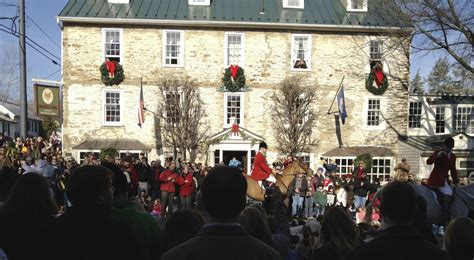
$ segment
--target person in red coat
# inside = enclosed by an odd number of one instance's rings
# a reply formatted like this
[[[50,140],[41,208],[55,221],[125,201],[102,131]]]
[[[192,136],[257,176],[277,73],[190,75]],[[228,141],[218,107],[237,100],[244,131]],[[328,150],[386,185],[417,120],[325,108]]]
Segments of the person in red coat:
[[[448,137],[445,141],[443,150],[436,151],[427,159],[426,163],[429,165],[434,164],[434,167],[429,177],[427,184],[432,187],[436,188],[439,202],[440,202],[442,209],[442,217],[444,222],[449,221],[450,209],[450,203],[452,195],[452,190],[450,186],[449,175],[449,171],[454,184],[456,185],[459,183],[459,179],[457,175],[456,166],[456,157],[452,151],[454,144],[454,138]]]
[[[191,171],[189,169],[188,165],[184,164],[181,175],[177,178],[177,183],[180,187],[179,195],[180,195],[181,208],[184,209],[192,209],[193,205],[192,204],[192,195],[194,190],[193,179],[193,175]]]
[[[163,219],[167,215],[169,216],[173,211],[173,200],[174,194],[176,190],[175,183],[178,178],[178,174],[174,172],[176,167],[175,163],[171,163],[169,169],[168,169],[161,173],[160,178],[159,178],[162,183],[160,187],[161,193],[161,198],[162,204],[161,211]]]
[[[267,145],[265,142],[261,142],[259,146],[259,151],[256,155],[254,160],[253,169],[251,173],[251,178],[256,181],[261,181],[265,180],[269,178],[273,172],[273,170],[268,166],[266,161],[265,156],[267,149]],[[272,175],[273,178],[269,179],[269,181],[273,181],[270,179],[275,179]]]

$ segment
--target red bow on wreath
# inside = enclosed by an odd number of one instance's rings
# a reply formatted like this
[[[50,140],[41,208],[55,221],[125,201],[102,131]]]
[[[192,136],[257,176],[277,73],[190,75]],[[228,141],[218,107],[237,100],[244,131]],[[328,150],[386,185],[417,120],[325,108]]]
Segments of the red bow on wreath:
[[[237,76],[237,74],[239,67],[238,65],[232,65],[230,66],[231,74],[232,78],[235,80]]]
[[[234,134],[238,134],[239,130],[239,125],[237,124],[233,124],[232,127],[231,132]]]
[[[105,62],[105,67],[106,65],[107,70],[109,73],[110,77],[114,77],[116,65],[116,62],[114,61],[110,61],[108,58]]]
[[[385,77],[383,72],[382,65],[381,63],[378,63],[374,66],[373,71],[375,75],[375,80],[374,80],[378,88],[379,87],[383,84],[384,78]]]

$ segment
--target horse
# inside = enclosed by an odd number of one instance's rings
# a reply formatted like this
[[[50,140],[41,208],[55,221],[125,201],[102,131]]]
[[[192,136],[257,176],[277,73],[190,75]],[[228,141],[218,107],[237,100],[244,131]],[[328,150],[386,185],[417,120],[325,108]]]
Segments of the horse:
[[[459,217],[466,217],[470,211],[474,209],[474,183],[464,186],[453,186],[453,199],[450,206],[450,214],[452,219]],[[410,182],[410,186],[412,186],[417,194],[423,197],[427,204],[427,217],[426,221],[430,224],[442,225],[441,211],[441,207],[438,202],[436,194],[429,187],[412,182]]]
[[[286,166],[283,171],[281,175],[277,174],[275,177],[277,181],[275,186],[279,187],[283,195],[287,194],[289,185],[290,185],[297,174],[304,174],[309,172],[310,170],[308,169],[299,162],[295,161]],[[255,200],[260,201],[265,201],[265,189],[261,187],[258,181],[253,180],[249,175],[245,175],[247,182],[247,196]]]
[[[452,219],[459,217],[466,217],[471,210],[474,210],[474,183],[464,186],[453,186],[453,200],[450,206],[450,214]],[[417,195],[419,195],[425,199],[427,206],[427,212],[426,221],[428,224],[443,225],[442,221],[441,212],[441,207],[437,199],[436,193],[428,187],[417,183],[412,181],[408,181],[408,183],[415,191]],[[383,187],[375,193],[376,194],[372,200],[367,207],[366,220],[367,222],[368,220],[367,216],[370,216],[372,210],[372,204],[376,199],[380,197]]]

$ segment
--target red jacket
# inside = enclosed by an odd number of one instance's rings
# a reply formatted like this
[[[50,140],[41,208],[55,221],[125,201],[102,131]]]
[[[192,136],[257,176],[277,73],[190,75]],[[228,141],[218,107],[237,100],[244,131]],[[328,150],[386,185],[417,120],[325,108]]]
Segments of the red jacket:
[[[193,175],[192,173],[188,173],[185,177],[181,176],[179,176],[177,180],[177,184],[180,186],[180,190],[179,195],[182,196],[191,196],[193,192],[194,188],[193,183]]]
[[[264,156],[261,152],[258,152],[255,157],[254,162],[254,167],[250,177],[256,181],[261,181],[267,179],[272,172],[272,169],[267,165],[266,160]]]
[[[449,182],[449,177],[448,173],[450,170],[453,183],[456,184],[460,182],[457,175],[456,166],[456,156],[451,152],[449,158],[447,153],[443,151],[436,151],[427,159],[426,164],[430,165],[434,163],[434,167],[429,177],[428,182],[429,186],[437,187],[441,187],[445,185],[445,180]]]
[[[178,177],[178,174],[169,170],[165,170],[160,176],[159,180],[162,182],[160,189],[162,191],[166,191],[172,193],[173,193],[176,191],[175,182],[173,182],[173,180],[176,181]],[[168,180],[169,177],[173,178],[170,180]]]

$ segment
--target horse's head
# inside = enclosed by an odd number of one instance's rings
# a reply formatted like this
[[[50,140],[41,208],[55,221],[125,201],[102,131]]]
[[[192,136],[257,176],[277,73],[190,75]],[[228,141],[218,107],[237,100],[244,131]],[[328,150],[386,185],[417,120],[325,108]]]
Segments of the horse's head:
[[[283,171],[283,175],[291,175],[304,174],[309,173],[310,169],[308,168],[307,170],[306,168],[301,162],[297,161],[293,161],[293,162],[289,164],[285,167]]]

